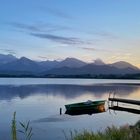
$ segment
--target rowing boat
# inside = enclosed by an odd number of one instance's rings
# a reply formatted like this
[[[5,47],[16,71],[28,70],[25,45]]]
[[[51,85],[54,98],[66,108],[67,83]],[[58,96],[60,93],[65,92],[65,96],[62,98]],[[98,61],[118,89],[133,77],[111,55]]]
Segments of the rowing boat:
[[[93,101],[89,100],[85,102],[84,102],[69,104],[65,105],[66,110],[71,111],[71,110],[74,111],[88,110],[92,110],[93,108],[93,110],[101,108],[99,107],[102,106],[105,104],[105,100]]]

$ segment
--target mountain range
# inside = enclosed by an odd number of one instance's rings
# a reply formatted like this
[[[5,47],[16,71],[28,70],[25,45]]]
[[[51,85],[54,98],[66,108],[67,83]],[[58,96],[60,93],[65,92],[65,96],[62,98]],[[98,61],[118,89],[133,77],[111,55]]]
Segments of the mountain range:
[[[100,74],[107,75],[111,75],[111,74],[115,75],[134,74],[140,73],[140,69],[133,65],[127,62],[123,61],[116,62],[111,64],[105,64],[102,60],[98,59],[96,60],[92,63],[87,63],[82,61],[75,58],[67,58],[61,61],[54,60],[54,61],[47,60],[45,61],[35,61],[25,57],[18,58],[10,54],[6,55],[2,54],[0,54],[0,75],[6,74],[11,75],[35,75],[39,76],[52,75],[87,75],[85,74],[92,75],[102,75]]]

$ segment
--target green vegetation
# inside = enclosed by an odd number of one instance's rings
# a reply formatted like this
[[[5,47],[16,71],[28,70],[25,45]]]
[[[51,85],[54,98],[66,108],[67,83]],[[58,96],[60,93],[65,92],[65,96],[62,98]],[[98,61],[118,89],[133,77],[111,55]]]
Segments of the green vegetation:
[[[32,131],[32,127],[30,127],[30,121],[29,121],[26,123],[19,122],[19,123],[21,127],[21,129],[17,130],[16,121],[16,112],[14,112],[12,123],[12,140],[18,140],[17,137],[17,131],[23,134],[24,135],[24,139],[26,140],[30,140],[31,139],[33,134]]]
[[[65,131],[64,133],[65,139],[68,140],[139,140],[140,138],[140,119],[134,126],[130,126],[128,125],[118,128],[114,126],[110,127],[107,127],[103,132],[99,131],[97,133],[93,132],[90,132],[86,130],[84,132],[80,133],[79,134],[76,130],[75,132],[70,131],[70,137],[67,137]],[[29,121],[26,123],[19,122],[21,129],[17,131],[21,133],[24,135],[24,139],[27,140],[31,140],[33,134],[32,131],[32,127],[30,127],[30,123]],[[16,117],[16,112],[14,112],[12,123],[12,140],[18,140],[17,137]]]
[[[28,121],[27,124],[20,122],[20,124],[22,128],[21,130],[17,130],[24,135],[25,140],[30,140],[33,134],[32,131],[32,127],[30,127],[30,121]]]
[[[17,140],[17,136],[16,123],[16,112],[14,112],[12,123],[12,128],[11,126],[12,132],[12,140]]]
[[[92,132],[89,132],[85,130],[84,132],[80,133],[78,133],[72,134],[72,136],[71,140],[139,140],[140,138],[140,121],[139,121],[133,126],[125,126],[118,128],[114,126],[110,127],[108,127],[104,130],[106,131],[100,132],[100,131],[96,133]]]

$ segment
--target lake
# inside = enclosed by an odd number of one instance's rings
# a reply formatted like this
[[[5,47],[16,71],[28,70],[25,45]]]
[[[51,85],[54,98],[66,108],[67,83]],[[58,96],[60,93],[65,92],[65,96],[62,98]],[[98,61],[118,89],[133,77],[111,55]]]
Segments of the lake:
[[[106,110],[106,112],[90,115],[86,115],[72,116],[64,114],[65,113],[65,109],[64,105],[67,104],[73,103],[90,100],[98,100],[103,99],[107,100],[109,96],[109,93],[115,93],[115,97],[135,99],[140,100],[140,80],[120,80],[82,79],[56,79],[34,78],[1,78],[0,81],[0,138],[6,140],[11,140],[11,121],[13,116],[13,112],[16,111],[17,124],[20,121],[24,122],[31,121],[31,125],[33,128],[33,132],[34,134],[32,138],[34,140],[61,140],[65,139],[64,133],[69,136],[71,130],[82,131],[86,129],[90,131],[94,131],[103,130],[108,126],[113,126],[111,125],[119,126],[127,124],[134,124],[140,119],[140,115],[126,112],[115,111],[111,110]],[[140,109],[139,106],[120,104],[120,106],[126,106],[131,108]],[[59,116],[59,110],[61,106],[63,115]],[[18,128],[20,127],[18,124]]]

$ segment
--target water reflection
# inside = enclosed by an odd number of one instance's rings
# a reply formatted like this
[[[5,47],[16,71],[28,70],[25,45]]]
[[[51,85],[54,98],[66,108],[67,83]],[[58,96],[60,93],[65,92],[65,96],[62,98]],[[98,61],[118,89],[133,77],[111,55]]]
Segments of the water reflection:
[[[1,85],[0,88],[0,100],[11,100],[14,98],[18,97],[22,99],[27,97],[30,96],[39,94],[46,95],[59,96],[63,97],[67,99],[72,99],[86,94],[90,94],[97,98],[101,98],[102,97],[110,92],[116,92],[118,96],[127,96],[131,94],[140,90],[140,86],[137,84],[128,85],[126,84],[98,84],[94,85],[23,85],[19,86],[7,85]]]
[[[14,110],[17,112],[17,122],[20,121],[26,122],[26,120],[31,120],[35,135],[34,140],[39,140],[37,139],[46,140],[46,139],[53,140],[65,140],[63,135],[62,130],[64,130],[69,133],[71,129],[77,130],[81,129],[82,130],[86,129],[96,131],[105,129],[108,126],[116,125],[117,126],[121,126],[127,123],[131,123],[132,124],[139,120],[139,114],[137,115],[125,112],[117,112],[117,115],[107,113],[109,112],[98,113],[91,116],[87,115],[72,116],[68,115],[64,115],[64,110],[63,115],[59,116],[59,111],[60,107],[64,107],[64,105],[74,102],[81,102],[82,100],[86,101],[89,99],[97,100],[98,98],[107,99],[109,92],[116,92],[116,96],[127,98],[133,98],[137,99],[140,98],[140,84],[107,84],[77,85],[81,82],[77,81],[78,84],[74,85],[70,84],[65,85],[61,84],[50,84],[52,85],[47,84],[43,84],[19,85],[0,85],[0,114],[1,118],[0,123],[1,125],[0,130],[0,134],[5,140],[9,140],[11,136],[11,130],[10,125],[11,127],[11,121]]]
[[[115,106],[111,106],[113,107],[109,107],[110,110],[119,111],[127,112],[135,114],[140,114],[140,110],[138,109],[131,108],[125,107]]]
[[[56,115],[54,116],[50,116],[46,118],[41,118],[37,120],[31,121],[34,123],[38,123],[51,122],[62,122],[72,120],[74,119],[69,117],[70,116],[63,115],[59,116],[61,115]]]
[[[71,110],[73,109],[69,110],[66,110],[65,114],[72,115],[83,115],[88,114],[89,115],[101,113],[105,112],[105,105],[100,105],[96,107],[95,107],[91,109],[92,108],[81,110]]]

